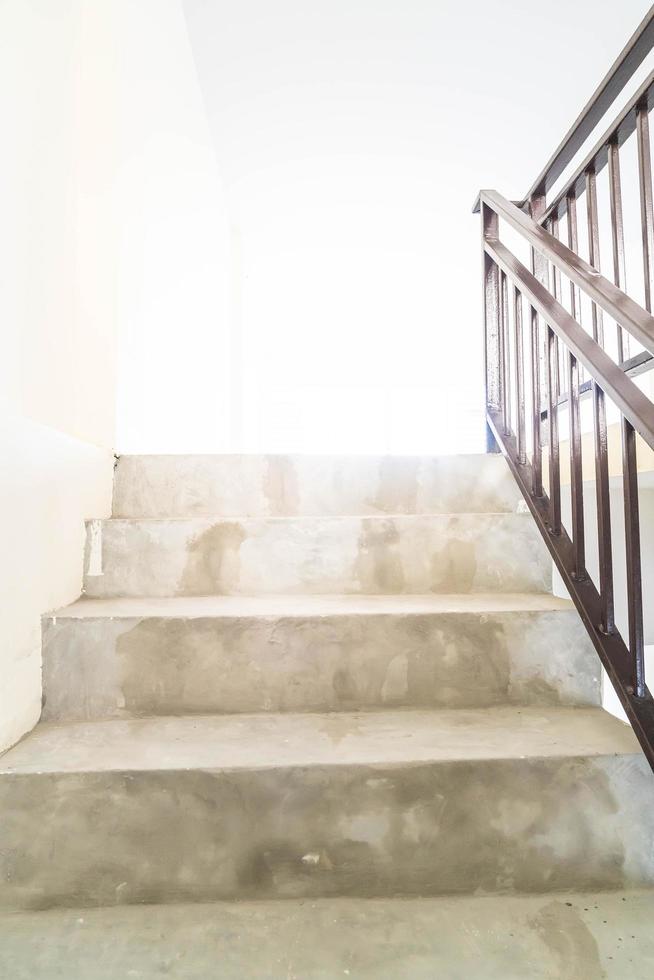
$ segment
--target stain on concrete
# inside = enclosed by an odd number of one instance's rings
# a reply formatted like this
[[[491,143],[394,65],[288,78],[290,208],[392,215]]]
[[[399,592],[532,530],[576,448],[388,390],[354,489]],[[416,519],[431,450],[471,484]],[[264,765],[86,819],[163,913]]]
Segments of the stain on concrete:
[[[357,548],[357,558],[355,564],[355,573],[361,592],[373,594],[402,594],[405,590],[406,584],[400,549],[400,535],[394,520],[372,521],[362,521]]]
[[[449,616],[445,614],[435,621],[417,616],[405,624],[402,637],[407,634],[414,639],[408,651],[407,676],[407,703],[423,704],[436,703],[448,704],[454,707],[465,704],[466,692],[475,691],[480,703],[493,704],[506,700],[510,674],[510,657],[501,621],[474,617]]]
[[[406,653],[401,653],[392,658],[386,667],[381,688],[381,702],[385,704],[401,704],[406,699],[408,688],[408,680],[409,658]]]
[[[267,456],[263,487],[263,491],[268,507],[268,511],[271,516],[297,516],[300,512],[300,499],[299,478],[292,458],[287,456]]]
[[[468,541],[454,538],[447,541],[444,547],[439,551],[433,554],[431,560],[431,591],[436,593],[453,590],[464,593],[472,592],[477,571],[476,544],[474,540]]]
[[[597,942],[579,913],[572,904],[554,900],[542,908],[527,922],[538,934],[557,962],[557,980],[602,980],[608,975],[602,966]]]
[[[338,702],[344,704],[355,703],[358,697],[358,687],[350,671],[347,668],[343,667],[335,670],[333,674],[332,687]]]
[[[0,805],[3,816],[3,850],[0,854],[0,907],[45,907],[57,905],[105,905],[152,900],[170,901],[332,894],[368,896],[596,890],[642,885],[650,873],[647,840],[649,812],[638,811],[638,823],[615,811],[614,793],[625,791],[625,775],[606,760],[514,759],[407,765],[352,764],[221,770],[111,771],[4,776],[0,782]],[[530,815],[517,829],[503,823],[503,814],[514,808]],[[374,845],[358,839],[362,825],[381,828]],[[303,855],[326,853],[331,864],[306,865]],[[624,881],[624,847],[629,844],[629,882]],[[339,739],[338,718],[330,735]],[[623,781],[611,787],[608,775]]]
[[[186,564],[177,589],[177,595],[194,595],[198,596],[227,593],[237,585],[240,573],[239,560],[239,550],[246,537],[245,531],[240,523],[224,521],[211,526],[188,543]]]
[[[377,491],[372,504],[375,509],[383,513],[392,514],[412,514],[417,512],[417,495],[420,460],[416,458],[388,457],[381,458],[379,469]]]
[[[355,710],[381,706],[444,707],[488,706],[505,703],[554,705],[598,702],[599,684],[596,657],[572,612],[552,614],[523,612],[484,614],[462,613],[363,615],[173,617],[61,619],[44,627],[44,691],[47,697],[46,719],[52,721],[114,717],[225,712]]]

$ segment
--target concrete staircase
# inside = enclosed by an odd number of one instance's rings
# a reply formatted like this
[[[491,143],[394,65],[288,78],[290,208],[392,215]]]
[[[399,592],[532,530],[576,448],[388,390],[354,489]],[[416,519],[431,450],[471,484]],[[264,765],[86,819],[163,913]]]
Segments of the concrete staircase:
[[[60,936],[59,950],[75,948],[80,977],[128,976],[113,946],[148,942],[140,902],[171,921],[167,907],[185,902],[174,918],[194,952],[177,977],[206,977],[207,942],[224,963],[220,977],[360,976],[545,977],[533,964],[557,963],[550,940],[578,914],[592,940],[601,925],[593,911],[612,903],[614,928],[621,931],[620,908],[650,909],[648,893],[631,896],[654,882],[654,780],[629,728],[600,709],[599,662],[571,605],[550,595],[550,560],[501,458],[170,457],[122,457],[117,466],[112,520],[88,522],[84,599],[44,618],[44,710],[38,729],[0,759],[0,907],[0,976],[78,976],[68,954],[61,973],[36,971],[39,935]],[[280,907],[325,941],[289,965],[279,924]],[[449,972],[442,972],[443,944],[456,943],[455,895],[468,933],[476,928],[483,967],[470,973],[468,952],[452,950]],[[653,976],[654,941],[646,935],[631,947],[629,977]],[[87,942],[70,939],[71,909],[93,908]],[[348,918],[347,945],[314,923]],[[163,952],[154,945],[151,959],[136,976],[160,976]],[[515,938],[516,895],[534,916]],[[607,945],[599,973],[569,973],[570,977],[614,976]],[[497,954],[497,922],[506,931],[505,953]],[[108,933],[115,938],[103,961],[97,950]]]

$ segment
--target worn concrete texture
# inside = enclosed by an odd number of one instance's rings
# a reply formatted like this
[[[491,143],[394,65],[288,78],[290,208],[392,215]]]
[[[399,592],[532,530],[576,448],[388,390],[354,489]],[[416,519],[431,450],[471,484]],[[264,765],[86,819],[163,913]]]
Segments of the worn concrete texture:
[[[85,561],[85,591],[90,597],[284,593],[291,594],[365,593],[384,594],[548,591],[551,584],[551,561],[530,514],[460,514],[448,515],[390,517],[286,518],[236,521],[176,520],[114,520],[89,523]]]
[[[193,980],[344,980],[564,980],[650,980],[654,974],[654,894],[636,891],[542,896],[420,899],[329,899],[61,910],[0,916],[0,975],[12,980],[159,980],[162,976]]]
[[[431,712],[403,711],[360,714],[227,716],[43,726],[3,757],[0,775],[0,906],[16,908],[267,897],[424,895],[447,893],[531,892],[634,887],[654,883],[654,783],[630,729],[597,708],[503,708]]]
[[[392,706],[421,707],[465,707],[501,704],[598,704],[600,699],[600,664],[572,604],[547,595],[522,594],[498,603],[497,596],[474,595],[464,602],[461,596],[331,597],[213,597],[158,600],[85,600],[43,620],[43,719],[48,721],[222,712],[358,710]]]
[[[115,517],[210,517],[321,516],[347,514],[393,514],[516,511],[520,494],[503,458],[498,455],[463,455],[446,457],[362,456],[157,455],[120,457],[115,474],[113,513]]]

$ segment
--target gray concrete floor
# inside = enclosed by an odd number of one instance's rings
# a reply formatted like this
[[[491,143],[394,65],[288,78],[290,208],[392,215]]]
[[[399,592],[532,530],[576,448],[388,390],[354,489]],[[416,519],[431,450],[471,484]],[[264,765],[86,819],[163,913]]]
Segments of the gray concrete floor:
[[[414,614],[520,612],[574,610],[572,601],[544,593],[495,593],[466,594],[336,595],[272,595],[237,596],[224,595],[161,597],[124,597],[97,599],[83,598],[48,615],[46,619],[72,619],[138,617],[198,618],[270,616],[287,618],[292,617],[369,614],[408,615]]]
[[[152,980],[163,977],[181,980],[306,980],[344,978],[386,980],[579,980],[649,980],[654,977],[654,893],[632,892],[585,895],[369,900],[342,899],[129,907],[6,914],[0,916],[0,977],[4,980]]]
[[[197,769],[281,768],[289,766],[392,764],[503,759],[515,755],[515,745],[520,745],[520,759],[569,757],[572,745],[577,756],[641,755],[632,729],[598,707],[501,706],[491,708],[439,710],[396,710],[355,713],[205,715],[38,725],[28,736],[0,758],[0,773],[18,774],[124,772]]]

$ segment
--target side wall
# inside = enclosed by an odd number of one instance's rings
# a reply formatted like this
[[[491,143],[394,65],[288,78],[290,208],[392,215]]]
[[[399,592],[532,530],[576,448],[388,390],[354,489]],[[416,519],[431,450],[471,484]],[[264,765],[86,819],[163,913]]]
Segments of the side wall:
[[[93,0],[110,17],[117,53],[117,70],[112,91],[117,125],[114,151],[117,158],[114,202],[115,218],[121,232],[116,249],[116,292],[120,325],[119,344],[120,367],[117,400],[117,448],[122,453],[223,451],[229,449],[230,356],[229,315],[229,229],[221,180],[187,30],[181,0]]]
[[[0,7],[0,117],[4,149],[0,157],[0,345],[0,676],[0,751],[17,740],[38,721],[41,704],[41,613],[75,599],[81,590],[84,518],[109,514],[113,463],[115,360],[110,203],[105,192],[107,172],[102,135],[109,129],[104,98],[107,50],[96,43],[98,30],[77,0],[6,0]]]
[[[37,722],[41,708],[41,614],[75,600],[81,592],[84,519],[89,516],[109,514],[113,459],[110,452],[28,419],[14,417],[0,422],[0,457],[3,461],[0,488],[0,592],[2,598],[2,615],[0,629],[0,670],[3,680],[0,690],[0,751],[15,742]]]

